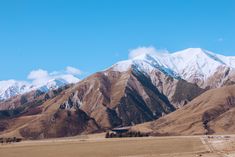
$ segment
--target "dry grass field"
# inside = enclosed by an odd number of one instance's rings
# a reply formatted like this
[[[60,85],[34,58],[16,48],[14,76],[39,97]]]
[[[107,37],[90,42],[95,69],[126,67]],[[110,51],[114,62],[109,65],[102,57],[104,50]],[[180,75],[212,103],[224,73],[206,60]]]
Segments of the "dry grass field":
[[[59,139],[55,139],[39,141],[27,141],[19,143],[11,144],[0,145],[0,156],[3,157],[66,157],[70,157],[74,156],[79,157],[160,157],[194,157],[198,156],[213,157],[223,157],[226,153],[218,152],[213,149],[217,148],[209,144],[222,143],[212,139],[208,140],[198,136],[192,137],[158,137],[138,138],[116,139],[104,139],[103,134],[99,135],[96,135],[80,137]],[[227,156],[232,157],[227,153]]]

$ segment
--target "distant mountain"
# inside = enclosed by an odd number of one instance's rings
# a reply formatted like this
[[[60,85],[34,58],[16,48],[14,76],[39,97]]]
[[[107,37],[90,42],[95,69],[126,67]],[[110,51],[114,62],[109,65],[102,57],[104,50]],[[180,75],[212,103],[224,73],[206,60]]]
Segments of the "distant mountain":
[[[69,84],[73,83],[77,83],[79,82],[79,78],[78,80],[77,78],[72,80],[68,79],[60,78],[56,78],[58,79],[53,79],[48,81],[46,84],[38,86],[35,86],[34,88],[42,92],[46,93],[50,91],[50,90],[57,89],[60,87],[62,87]]]
[[[29,83],[21,81],[9,80],[5,81],[0,81],[0,100],[5,100],[10,98],[14,96],[22,94],[30,90],[30,86]]]
[[[4,81],[0,81],[0,101],[6,100],[14,96],[20,95],[34,90],[38,90],[42,92],[48,92],[49,90],[56,89],[60,87],[64,86],[71,83],[76,83],[80,80],[78,78],[72,77],[74,78],[68,77],[62,77],[64,78],[59,78],[53,79],[39,85],[35,85],[31,83],[23,81],[10,80]]]

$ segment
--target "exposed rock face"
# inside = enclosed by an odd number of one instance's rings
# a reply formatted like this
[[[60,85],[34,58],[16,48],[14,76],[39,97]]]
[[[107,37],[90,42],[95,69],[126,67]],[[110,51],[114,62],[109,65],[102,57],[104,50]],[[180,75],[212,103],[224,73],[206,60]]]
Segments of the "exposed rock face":
[[[174,111],[176,107],[183,106],[204,91],[195,85],[186,82],[180,79],[176,79],[166,75],[162,71],[155,71],[151,74],[151,78],[148,74],[142,73],[139,69],[132,67],[129,71],[123,72],[112,71],[112,69],[96,74],[78,84],[75,91],[71,95],[68,100],[59,107],[67,110],[73,107],[79,108],[87,113],[91,117],[95,119],[98,125],[102,128],[108,128],[131,125],[142,123],[147,121],[151,121]]]
[[[201,88],[196,84],[190,83],[186,81],[181,79],[177,79],[169,76],[159,71],[152,71],[149,75],[154,85],[158,88],[160,92],[167,96],[167,97],[171,103],[175,108],[179,108],[185,105],[199,95],[206,91],[206,89]]]
[[[152,131],[156,135],[186,135],[219,134],[231,134],[235,133],[234,121],[235,107],[235,85],[225,87],[211,90],[203,94],[195,99],[186,106],[183,107],[175,112],[170,114],[155,121],[137,126],[133,129],[140,129]]]
[[[196,84],[200,87],[204,89],[213,89],[218,88],[235,84],[235,69],[225,65],[220,65],[222,66],[218,66],[214,72],[208,77],[203,77],[205,76],[200,74],[194,73],[189,77],[186,80],[189,82]]]
[[[130,71],[123,73],[111,71],[107,71],[100,73],[98,73],[90,77],[78,84],[75,91],[71,95],[68,100],[59,107],[62,108],[68,109],[73,108],[79,108],[87,113],[91,117],[95,119],[98,124],[101,128],[110,128],[120,126],[132,125],[137,124],[156,119],[175,110],[174,106],[170,103],[167,97],[161,93],[159,91],[152,83],[150,79],[137,71]]]
[[[235,84],[235,70],[232,68],[225,66],[222,66],[218,67],[216,72],[212,76],[207,79],[203,86],[204,86],[205,89],[207,87],[212,88],[217,88],[230,85]]]

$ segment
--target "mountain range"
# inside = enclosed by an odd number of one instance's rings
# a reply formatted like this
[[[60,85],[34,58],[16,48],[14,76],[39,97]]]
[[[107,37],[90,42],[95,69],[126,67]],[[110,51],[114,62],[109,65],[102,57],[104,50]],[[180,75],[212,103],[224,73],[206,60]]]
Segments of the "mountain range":
[[[199,48],[190,48],[185,50],[173,53],[144,54],[130,60],[122,61],[112,66],[112,69],[119,72],[128,71],[131,66],[136,65],[141,68],[146,72],[150,72],[156,69],[160,70],[170,76],[176,78],[180,78],[192,83],[195,83],[201,87],[205,87],[209,86],[214,88],[219,87],[234,81],[233,77],[234,75],[235,61],[235,57],[229,57],[221,55],[216,54],[206,50]],[[31,83],[24,81],[8,80],[4,81],[0,81],[0,100],[4,100],[8,99],[13,96],[26,93],[30,91],[38,89],[47,92],[51,89],[56,88],[72,83],[76,83],[80,80],[77,78],[68,78],[64,77],[60,78],[52,79],[47,82],[40,85],[34,85]],[[221,73],[226,75],[221,76],[220,77]]]
[[[42,92],[48,92],[49,90],[56,89],[60,87],[64,86],[68,84],[75,83],[79,82],[79,79],[75,77],[57,77],[59,78],[51,79],[49,80],[40,84],[35,84],[24,81],[8,80],[4,81],[0,81],[0,101],[6,100],[12,97],[26,93],[31,91],[38,90]]]
[[[53,80],[43,86],[35,88],[21,82],[13,81],[8,84],[3,82],[0,83],[0,93],[2,97],[2,102],[0,102],[0,135],[17,135],[26,138],[34,139],[58,137],[72,136],[82,134],[104,131],[112,128],[126,126],[132,126],[140,124],[147,125],[142,128],[147,128],[156,134],[189,134],[197,134],[216,133],[219,131],[208,126],[210,122],[218,117],[213,114],[219,112],[219,115],[223,114],[230,110],[234,104],[231,92],[229,92],[235,83],[235,57],[228,57],[216,54],[200,48],[190,48],[185,50],[173,53],[147,53],[140,55],[128,60],[119,62],[103,71],[94,74],[78,82],[70,82],[67,80]],[[211,103],[211,109],[208,113],[204,108],[214,94],[206,94],[212,90],[217,90],[216,95],[221,92],[228,91],[223,88],[229,88],[228,93],[219,104],[225,107],[218,108],[216,104]],[[183,130],[172,132],[159,130],[158,126],[162,127],[171,126],[175,128],[182,126]],[[202,115],[205,117],[197,121],[197,123],[201,122],[202,127],[194,127],[195,116]],[[184,117],[184,112],[188,123],[184,123],[179,117]],[[200,110],[197,115],[192,113],[194,108]],[[170,116],[169,121],[164,119]],[[231,96],[231,100],[226,98]],[[144,124],[146,121],[151,123]],[[179,122],[175,121],[176,118]]]

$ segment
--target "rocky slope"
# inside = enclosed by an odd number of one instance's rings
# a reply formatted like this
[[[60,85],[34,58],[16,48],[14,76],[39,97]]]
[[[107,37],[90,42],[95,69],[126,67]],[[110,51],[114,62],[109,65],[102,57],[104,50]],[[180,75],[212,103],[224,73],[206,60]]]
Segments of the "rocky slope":
[[[55,137],[64,137],[77,135],[83,133],[90,133],[100,130],[94,120],[89,117],[85,112],[79,109],[69,110],[64,110],[60,109],[60,104],[68,97],[71,92],[71,86],[65,86],[65,87],[50,91],[49,93],[42,93],[38,94],[34,92],[28,93],[24,96],[27,101],[21,102],[19,107],[9,110],[0,111],[0,136],[4,136],[9,137],[13,136],[22,137],[28,139],[39,139]],[[18,96],[12,100],[17,99],[22,99],[22,97]]]
[[[187,82],[178,78],[174,78],[159,70],[149,71],[151,72],[151,76],[135,64],[133,64],[128,71],[122,72],[115,71],[113,67],[105,71],[97,73],[87,78],[75,85],[56,93],[51,96],[45,94],[32,100],[41,100],[41,104],[34,107],[27,107],[27,110],[22,110],[24,111],[1,120],[2,129],[2,133],[7,135],[12,134],[22,136],[25,138],[45,138],[71,136],[83,133],[89,133],[108,129],[120,126],[126,126],[138,124],[154,120],[159,118],[174,111],[178,106],[182,106],[204,91],[204,90],[193,84]],[[23,103],[18,108],[11,110],[11,112],[17,110],[23,106],[29,106]],[[40,112],[29,114],[26,114],[34,109]],[[3,113],[7,111],[0,111]]]
[[[176,108],[178,108],[186,104],[194,98],[205,91],[206,89],[199,88],[198,85],[194,83],[190,83],[182,79],[177,73],[161,64],[155,57],[147,54],[146,54],[133,58],[135,59],[119,62],[112,66],[110,70],[117,72],[123,73],[130,70],[131,69],[137,70],[145,76],[147,76],[158,90],[165,95],[166,95],[169,100],[174,106]]]
[[[224,87],[222,88],[214,89],[204,93],[185,106],[175,112],[170,114],[155,121],[137,126],[132,129],[143,130],[151,132],[156,135],[191,135],[214,134],[234,134],[235,132],[234,122],[235,114],[235,85]]]

